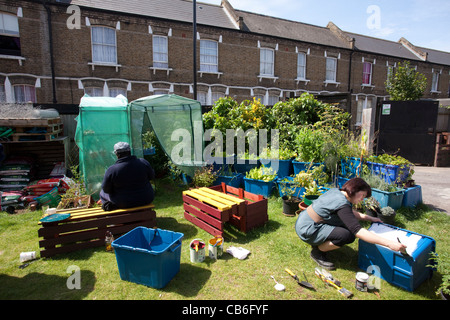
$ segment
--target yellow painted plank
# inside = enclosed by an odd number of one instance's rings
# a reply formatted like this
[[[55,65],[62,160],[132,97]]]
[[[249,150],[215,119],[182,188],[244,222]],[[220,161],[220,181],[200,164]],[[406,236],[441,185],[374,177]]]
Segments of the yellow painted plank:
[[[216,195],[221,197],[239,204],[240,203],[245,202],[245,200],[222,192],[207,188],[200,188],[200,190]]]
[[[203,195],[216,201],[223,203],[223,204],[232,206],[236,204],[236,202],[234,202],[223,197],[218,196],[220,195],[213,194],[201,189],[198,189],[194,191],[197,193]]]
[[[195,188],[194,190],[187,191],[183,191],[183,194],[188,195],[200,201],[211,205],[216,207],[220,210],[222,211],[226,210],[231,209],[231,205],[225,205],[210,198],[204,196],[200,194],[195,192]]]

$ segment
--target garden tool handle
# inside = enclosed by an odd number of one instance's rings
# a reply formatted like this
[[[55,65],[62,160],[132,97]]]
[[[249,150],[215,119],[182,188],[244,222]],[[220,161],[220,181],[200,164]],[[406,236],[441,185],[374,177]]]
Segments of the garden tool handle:
[[[293,277],[295,277],[295,275],[290,269],[286,268],[285,267],[285,271]]]

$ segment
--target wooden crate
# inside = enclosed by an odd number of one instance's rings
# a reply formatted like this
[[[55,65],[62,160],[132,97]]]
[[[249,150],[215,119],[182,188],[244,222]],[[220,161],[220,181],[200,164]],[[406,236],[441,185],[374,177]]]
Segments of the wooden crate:
[[[150,227],[156,227],[156,213],[154,210],[154,204],[126,209],[120,209],[112,211],[103,211],[102,207],[82,209],[58,210],[58,213],[70,213],[71,217],[61,222],[43,223],[39,223],[41,226],[38,231],[38,235],[41,239],[38,246],[42,249],[40,253],[41,257],[49,257],[57,254],[70,252],[82,249],[101,246],[105,246],[105,239],[106,231],[110,231],[115,236],[125,233],[139,226]]]
[[[183,192],[184,210],[184,217],[191,222],[214,236],[223,236],[223,230],[225,223],[229,223],[235,226],[243,232],[247,232],[252,229],[262,225],[268,221],[267,208],[267,200],[262,196],[247,192],[241,188],[234,188],[223,183],[220,185],[208,188],[203,188],[195,189]]]
[[[223,231],[224,225],[229,219],[232,212],[237,212],[237,207],[233,201],[210,193],[207,188],[200,188],[183,192],[183,200],[184,216],[186,219],[214,236],[223,236]]]
[[[60,118],[42,119],[0,119],[0,126],[7,127],[14,129],[14,133],[10,136],[12,141],[16,142],[25,141],[42,141],[40,140],[48,141],[57,138],[61,137],[63,134],[63,125]],[[34,133],[28,131],[34,128],[39,128],[39,131],[44,131]]]
[[[240,210],[238,210],[238,214],[233,214],[230,218],[229,223],[237,227],[241,231],[246,233],[252,229],[264,225],[268,220],[268,200],[261,195],[259,195],[248,192],[241,188],[236,188],[223,183],[220,185],[210,187],[210,189],[214,190],[245,200]]]

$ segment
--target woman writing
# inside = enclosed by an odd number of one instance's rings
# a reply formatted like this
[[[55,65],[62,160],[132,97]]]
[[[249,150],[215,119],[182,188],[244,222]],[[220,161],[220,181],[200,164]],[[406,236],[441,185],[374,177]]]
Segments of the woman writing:
[[[304,241],[312,246],[311,257],[320,266],[329,270],[334,270],[336,266],[326,257],[326,252],[334,250],[352,242],[357,238],[370,243],[382,245],[387,247],[394,251],[400,251],[405,252],[406,246],[398,242],[392,241],[379,236],[361,227],[358,220],[374,222],[381,222],[380,218],[375,218],[358,212],[352,209],[352,204],[357,204],[365,198],[371,196],[371,188],[362,178],[353,178],[346,182],[341,189],[331,189],[322,195],[316,200],[304,211],[299,216],[295,225],[295,229],[300,239]]]

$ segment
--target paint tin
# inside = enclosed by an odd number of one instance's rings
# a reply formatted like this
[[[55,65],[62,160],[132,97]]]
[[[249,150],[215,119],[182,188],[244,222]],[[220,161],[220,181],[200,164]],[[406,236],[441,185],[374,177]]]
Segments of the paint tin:
[[[21,263],[24,262],[36,259],[36,252],[34,251],[30,252],[24,252],[20,253],[20,261]]]
[[[205,244],[202,240],[198,239],[195,239],[191,241],[190,246],[190,260],[191,262],[196,263],[203,262],[205,258]]]
[[[369,277],[370,276],[366,273],[362,272],[358,272],[357,274],[356,272],[355,283],[355,288],[360,291],[365,292],[367,291],[367,285]]]
[[[215,237],[215,238],[209,240],[208,250],[209,254],[209,257],[212,259],[217,259],[221,257],[223,253],[223,238],[219,237]]]

